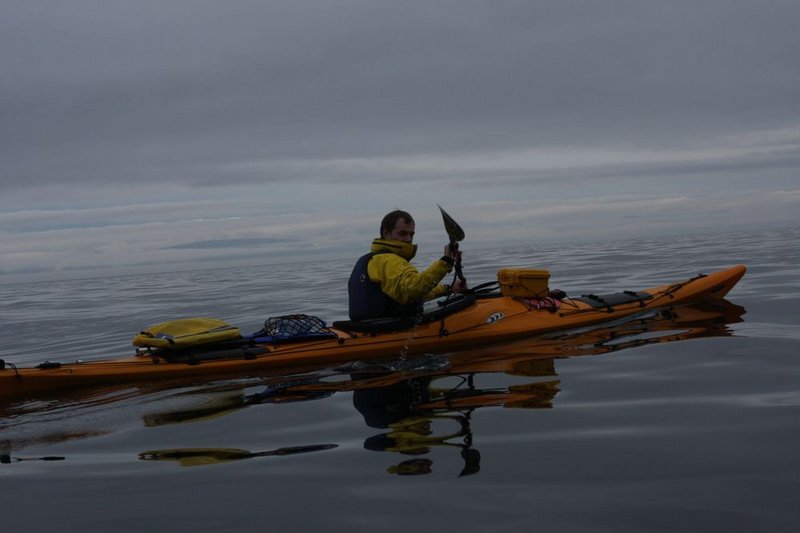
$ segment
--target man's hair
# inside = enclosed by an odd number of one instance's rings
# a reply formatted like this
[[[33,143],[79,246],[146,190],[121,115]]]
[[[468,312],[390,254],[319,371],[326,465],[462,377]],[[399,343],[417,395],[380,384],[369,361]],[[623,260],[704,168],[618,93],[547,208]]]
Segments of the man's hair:
[[[385,231],[392,232],[398,220],[403,219],[409,224],[415,224],[414,220],[410,214],[401,210],[394,210],[386,215],[381,222],[380,231],[379,235],[383,237]]]

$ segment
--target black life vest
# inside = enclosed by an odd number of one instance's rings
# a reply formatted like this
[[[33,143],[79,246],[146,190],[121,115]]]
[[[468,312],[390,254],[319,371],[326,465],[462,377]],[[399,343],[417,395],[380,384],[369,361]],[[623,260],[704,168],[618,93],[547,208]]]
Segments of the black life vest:
[[[381,253],[392,253],[390,252],[373,252],[362,256],[356,263],[348,281],[349,303],[349,315],[351,320],[355,321],[375,318],[394,317],[398,318],[405,317],[413,317],[420,309],[420,303],[400,304],[383,292],[379,283],[373,281],[369,278],[368,269],[369,260],[375,255]]]

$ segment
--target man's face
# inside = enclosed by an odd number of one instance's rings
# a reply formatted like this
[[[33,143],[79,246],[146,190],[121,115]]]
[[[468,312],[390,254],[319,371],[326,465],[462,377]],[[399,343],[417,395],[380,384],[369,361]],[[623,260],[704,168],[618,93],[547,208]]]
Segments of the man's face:
[[[402,241],[411,244],[415,233],[415,226],[413,223],[409,223],[404,219],[400,218],[396,223],[391,232],[386,232],[384,236],[385,239]]]

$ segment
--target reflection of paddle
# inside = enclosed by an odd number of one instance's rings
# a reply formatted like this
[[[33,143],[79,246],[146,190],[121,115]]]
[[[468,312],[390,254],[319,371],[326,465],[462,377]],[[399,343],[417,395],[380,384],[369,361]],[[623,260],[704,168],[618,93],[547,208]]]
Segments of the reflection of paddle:
[[[146,451],[139,454],[139,460],[176,460],[183,466],[194,466],[219,463],[257,457],[289,455],[327,450],[338,447],[336,444],[323,444],[319,445],[309,445],[284,447],[273,450],[258,452],[252,452],[241,449],[219,448],[192,448],[157,450]]]
[[[7,454],[0,454],[0,464],[8,464],[13,462],[30,461],[56,461],[65,460],[65,457],[57,456],[50,456],[38,457],[24,458],[12,457]]]
[[[454,253],[458,252],[458,242],[462,241],[465,237],[465,232],[461,227],[441,206],[437,204],[442,215],[445,228],[450,240],[450,248]],[[466,281],[463,275],[461,264],[461,258],[459,254],[456,254],[455,267],[456,276],[466,285]]]

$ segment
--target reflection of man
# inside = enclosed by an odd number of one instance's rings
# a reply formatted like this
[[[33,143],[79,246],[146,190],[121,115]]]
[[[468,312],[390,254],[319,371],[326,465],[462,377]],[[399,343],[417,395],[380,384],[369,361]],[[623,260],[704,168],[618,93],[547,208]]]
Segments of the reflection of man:
[[[425,412],[415,409],[415,406],[429,401],[431,377],[420,377],[401,381],[387,386],[377,386],[373,388],[356,388],[353,392],[353,400],[354,406],[362,415],[366,424],[370,427],[382,429],[387,429],[393,424],[415,416],[425,416]],[[368,374],[352,374],[353,381],[370,378],[375,376]]]
[[[390,467],[387,471],[392,474],[403,475],[422,475],[432,473],[432,461],[429,459],[422,459],[415,459],[404,461],[397,465]]]
[[[407,380],[388,386],[353,390],[353,405],[363,416],[366,424],[370,427],[390,430],[386,432],[365,439],[364,446],[367,450],[395,452],[407,455],[425,455],[431,451],[431,446],[453,446],[461,449],[461,454],[465,461],[461,476],[479,472],[480,453],[476,450],[471,449],[471,436],[468,417],[460,414],[436,414],[431,410],[416,408],[420,405],[430,401],[431,377],[420,377]],[[419,475],[431,473],[433,461],[426,458],[418,458],[402,462],[388,469],[389,473],[401,475]],[[440,436],[433,435],[432,424],[437,419],[458,422],[459,432]],[[463,438],[466,444],[454,444],[447,441],[456,438]]]

